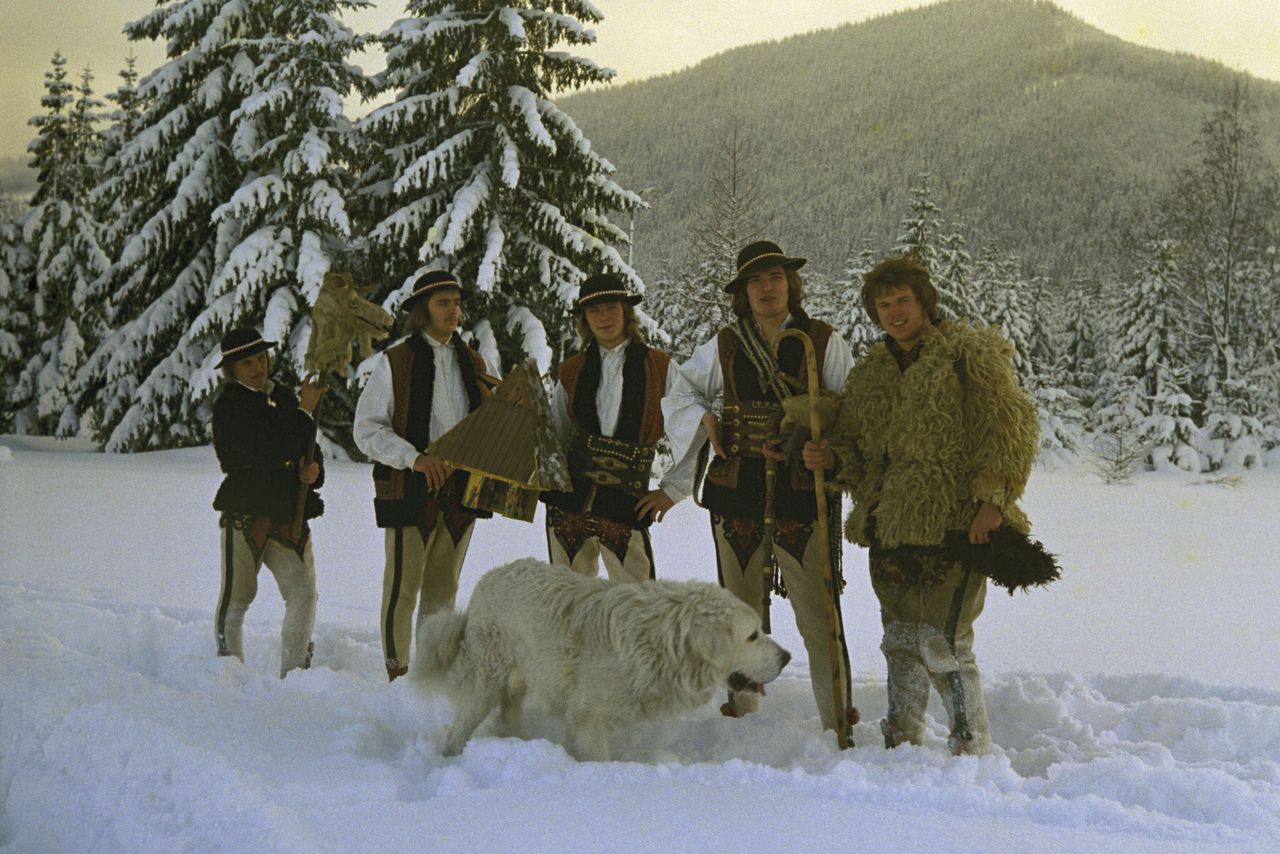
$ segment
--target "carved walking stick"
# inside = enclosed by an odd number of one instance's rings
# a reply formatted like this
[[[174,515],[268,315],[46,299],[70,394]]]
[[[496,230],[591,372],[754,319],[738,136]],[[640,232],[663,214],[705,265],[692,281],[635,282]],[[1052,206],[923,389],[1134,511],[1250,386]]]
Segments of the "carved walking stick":
[[[836,609],[836,603],[839,594],[832,567],[825,487],[825,473],[820,469],[814,472],[818,532],[821,539],[823,562],[823,580],[827,593],[825,604],[828,627],[828,649],[832,670],[832,686],[838,747],[842,750],[850,747],[844,679],[842,669],[844,637]],[[800,329],[785,329],[776,336],[773,345],[776,354],[782,340],[787,337],[797,337],[805,347],[811,438],[815,444],[822,442],[822,428],[819,410],[820,385],[815,351],[811,338]]]
[[[292,540],[296,543],[300,540],[305,519],[305,505],[311,490],[311,486],[300,482],[293,518],[291,533]],[[314,461],[317,434],[319,429],[319,416],[323,398],[317,401],[315,409],[312,415],[314,424],[311,437],[306,451],[299,463],[299,471]]]
[[[367,358],[372,354],[372,341],[389,337],[394,321],[393,314],[365,298],[372,292],[372,284],[358,289],[351,273],[326,272],[311,312],[312,326],[303,368],[322,379],[327,372],[344,378],[348,376],[353,353],[353,341],[358,340],[362,357]],[[306,501],[311,487],[300,488],[293,518],[292,533],[295,541],[301,537]],[[319,425],[321,399],[314,412],[314,430],[301,466],[313,462]]]

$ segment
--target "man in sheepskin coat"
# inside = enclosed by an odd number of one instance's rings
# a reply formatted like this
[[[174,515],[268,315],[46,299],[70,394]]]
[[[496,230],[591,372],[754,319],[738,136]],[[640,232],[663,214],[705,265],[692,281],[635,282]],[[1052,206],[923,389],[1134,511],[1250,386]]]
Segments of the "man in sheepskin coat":
[[[936,292],[927,269],[911,259],[891,258],[866,273],[861,295],[864,308],[886,333],[884,341],[873,345],[851,370],[843,390],[838,423],[829,443],[805,445],[805,465],[835,468],[834,485],[850,492],[854,504],[845,526],[846,539],[870,548],[870,573],[881,611],[888,678],[888,715],[881,725],[887,747],[923,741],[925,712],[931,681],[945,703],[950,726],[949,745],[954,753],[983,754],[991,745],[988,720],[973,648],[973,624],[983,608],[988,578],[966,567],[943,539],[984,545],[1001,525],[1026,533],[1030,524],[1018,505],[1038,449],[1038,418],[1034,406],[1015,376],[1010,345],[994,331],[959,321],[939,321]]]

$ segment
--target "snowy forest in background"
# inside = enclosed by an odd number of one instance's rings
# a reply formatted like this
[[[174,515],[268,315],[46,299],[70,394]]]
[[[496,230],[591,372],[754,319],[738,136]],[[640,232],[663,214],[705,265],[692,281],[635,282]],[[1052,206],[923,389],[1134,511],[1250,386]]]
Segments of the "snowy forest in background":
[[[254,325],[279,342],[276,378],[296,384],[310,332],[309,311],[326,270],[349,271],[375,287],[372,298],[394,311],[422,270],[446,266],[475,287],[464,337],[503,369],[530,355],[547,372],[577,346],[569,304],[584,275],[611,271],[643,290],[631,244],[638,216],[648,216],[646,190],[628,190],[557,99],[613,75],[571,51],[592,41],[602,14],[586,0],[409,0],[404,18],[380,35],[353,33],[340,18],[365,0],[244,0],[238,3],[172,0],[124,27],[131,39],[165,39],[169,61],[144,73],[128,62],[114,91],[98,99],[92,75],[54,56],[29,152],[38,180],[29,207],[0,209],[0,432],[93,437],[108,451],[135,451],[206,443],[220,336],[235,325]],[[912,252],[931,268],[943,294],[943,314],[998,325],[1015,347],[1018,373],[1041,409],[1044,460],[1090,459],[1109,480],[1149,467],[1211,472],[1262,466],[1280,444],[1280,177],[1263,141],[1249,79],[1223,85],[1214,106],[1183,130],[1183,161],[1162,164],[1167,180],[1149,214],[1123,227],[1124,260],[1102,274],[1054,274],[975,232],[937,202],[948,164],[910,176],[894,240],[849,233],[843,269],[805,268],[808,311],[835,324],[857,351],[878,337],[855,297],[861,274],[885,255]],[[720,290],[741,244],[763,235],[777,215],[761,199],[763,163],[750,133],[736,124],[719,135],[704,198],[683,247],[667,247],[644,292],[649,336],[682,359],[724,323],[728,307]],[[364,374],[334,379],[322,424],[333,443],[349,449],[350,414]],[[368,76],[347,59],[373,40],[386,49],[387,69]],[[355,120],[345,102],[395,92],[395,100]]]

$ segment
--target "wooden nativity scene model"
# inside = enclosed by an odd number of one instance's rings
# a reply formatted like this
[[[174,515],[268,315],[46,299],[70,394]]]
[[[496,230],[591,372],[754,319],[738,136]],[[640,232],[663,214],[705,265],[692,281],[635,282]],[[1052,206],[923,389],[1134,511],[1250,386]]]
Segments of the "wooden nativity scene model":
[[[465,470],[470,474],[461,502],[466,506],[529,522],[533,521],[540,491],[572,489],[566,457],[554,430],[548,399],[535,362],[531,359],[515,367],[500,385],[471,413],[429,446],[426,453],[446,460],[456,468]]]

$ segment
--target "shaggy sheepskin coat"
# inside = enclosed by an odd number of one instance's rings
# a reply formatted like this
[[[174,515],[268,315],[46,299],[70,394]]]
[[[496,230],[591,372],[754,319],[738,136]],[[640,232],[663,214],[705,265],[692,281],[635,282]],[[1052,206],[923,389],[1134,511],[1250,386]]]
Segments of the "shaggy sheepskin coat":
[[[919,359],[902,372],[885,342],[875,343],[851,370],[842,393],[839,419],[831,438],[840,466],[831,484],[849,492],[854,503],[844,531],[848,540],[866,546],[872,545],[866,523],[874,507],[876,545],[892,548],[902,545],[940,546],[948,530],[969,529],[979,499],[989,500],[1001,510],[1005,524],[1026,534],[1031,526],[1016,500],[1022,495],[1038,450],[1038,415],[1028,395],[1019,385],[1013,367],[1011,346],[993,330],[944,320],[924,344]]]

